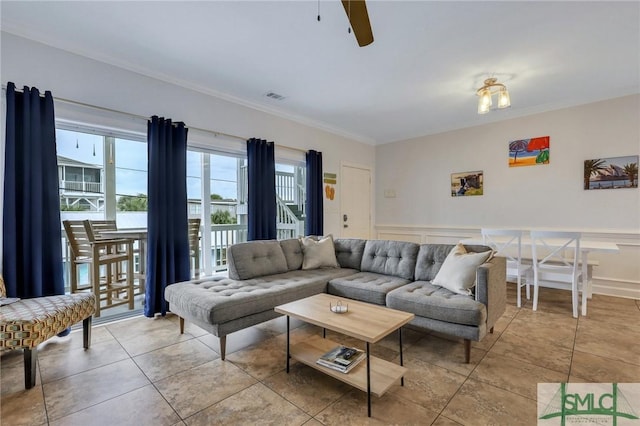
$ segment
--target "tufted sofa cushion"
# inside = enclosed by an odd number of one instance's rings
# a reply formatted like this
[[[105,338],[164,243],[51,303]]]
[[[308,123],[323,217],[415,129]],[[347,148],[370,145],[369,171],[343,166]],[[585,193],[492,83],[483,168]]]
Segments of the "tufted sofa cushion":
[[[415,272],[415,281],[431,281],[435,278],[448,255],[455,245],[439,244],[425,244],[420,245],[417,257]],[[489,247],[480,245],[465,245],[466,252],[477,253],[491,250]]]
[[[279,242],[274,240],[268,240],[264,241],[254,241],[243,243],[235,244],[229,247],[227,251],[228,261],[228,271],[230,279],[239,280],[245,280],[275,274],[283,273],[288,271],[287,261],[285,255]]]
[[[334,243],[336,255],[339,265],[344,268],[360,269],[366,240],[358,239],[335,239]]]
[[[392,276],[368,272],[361,272],[341,278],[335,278],[328,282],[327,293],[334,295],[376,304],[381,305],[385,305],[386,294],[390,291],[406,284],[410,282],[410,280]]]
[[[304,258],[301,245],[300,240],[296,238],[297,239],[292,239],[282,240],[279,242],[285,256],[286,261],[288,270],[296,270],[301,269]]]
[[[353,269],[332,269],[298,270],[258,278],[239,281],[223,277],[215,277],[172,284],[167,286],[165,290],[165,298],[170,304],[171,311],[183,317],[194,318],[199,321],[212,324],[219,324],[264,311],[272,310],[276,306],[326,291],[326,284],[330,279],[353,274]]]
[[[418,244],[408,242],[380,240],[366,240],[360,271],[366,272],[370,272],[398,277],[409,280],[413,280],[419,246]]]
[[[417,281],[389,292],[386,297],[386,305],[391,308],[413,313],[418,316],[455,324],[461,324],[473,326],[479,326],[487,322],[487,311],[485,305],[475,300],[472,296],[457,294],[443,288],[424,281]]]

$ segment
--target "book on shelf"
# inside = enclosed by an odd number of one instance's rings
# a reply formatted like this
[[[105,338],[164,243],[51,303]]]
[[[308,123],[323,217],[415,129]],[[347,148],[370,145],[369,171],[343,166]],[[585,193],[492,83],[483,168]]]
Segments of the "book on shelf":
[[[339,345],[321,356],[316,362],[317,364],[345,373],[349,372],[352,369],[365,357],[365,353],[361,349],[347,347],[342,345]]]

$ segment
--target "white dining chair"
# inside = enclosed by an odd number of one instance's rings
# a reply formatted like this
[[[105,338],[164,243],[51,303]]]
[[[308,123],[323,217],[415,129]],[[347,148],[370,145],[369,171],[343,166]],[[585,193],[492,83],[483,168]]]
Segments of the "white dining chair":
[[[491,247],[498,255],[506,258],[507,272],[507,277],[512,279],[515,278],[517,285],[517,307],[521,307],[521,290],[523,286],[526,287],[526,298],[530,300],[531,265],[523,264],[522,259],[522,230],[513,230],[482,228],[481,232],[484,245]]]
[[[585,288],[579,263],[581,234],[573,232],[545,231],[531,231],[531,237],[534,279],[533,311],[537,310],[539,287],[540,281],[549,281],[559,288],[566,288],[571,290],[572,300],[573,317],[578,318],[578,299],[579,291],[582,291],[582,306],[583,314],[586,314],[586,300],[587,292]]]

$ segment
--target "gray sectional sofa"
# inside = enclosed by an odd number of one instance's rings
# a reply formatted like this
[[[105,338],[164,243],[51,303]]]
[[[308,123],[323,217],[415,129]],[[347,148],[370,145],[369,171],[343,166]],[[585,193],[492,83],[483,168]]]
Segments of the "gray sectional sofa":
[[[415,317],[410,324],[417,328],[435,331],[465,339],[465,361],[469,362],[471,341],[480,341],[505,311],[506,303],[506,267],[504,258],[492,257],[475,269],[475,287],[472,295],[460,294],[431,283],[454,245],[434,244],[418,244],[407,242],[379,240],[337,239],[333,242],[338,267],[302,269],[304,261],[303,244],[297,239],[279,241],[255,241],[233,245],[228,250],[229,277],[209,277],[168,285],[164,293],[170,310],[180,317],[180,333],[184,332],[185,319],[219,337],[221,358],[225,359],[226,335],[279,316],[274,310],[275,306],[324,292],[343,298],[353,299],[414,313]],[[482,253],[491,249],[484,246],[464,246],[469,253]]]

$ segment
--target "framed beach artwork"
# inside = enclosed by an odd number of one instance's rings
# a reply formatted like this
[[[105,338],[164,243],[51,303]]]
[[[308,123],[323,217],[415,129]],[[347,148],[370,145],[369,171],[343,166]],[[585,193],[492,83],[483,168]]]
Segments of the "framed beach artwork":
[[[543,136],[533,138],[516,140],[509,142],[509,167],[516,167],[549,164],[550,156],[550,136]]]
[[[483,195],[483,171],[474,171],[470,172],[451,173],[451,196],[455,197],[462,196],[472,196]]]
[[[584,190],[607,189],[632,188],[638,188],[638,171],[639,155],[633,156],[616,157],[600,159],[592,159],[584,161]]]

